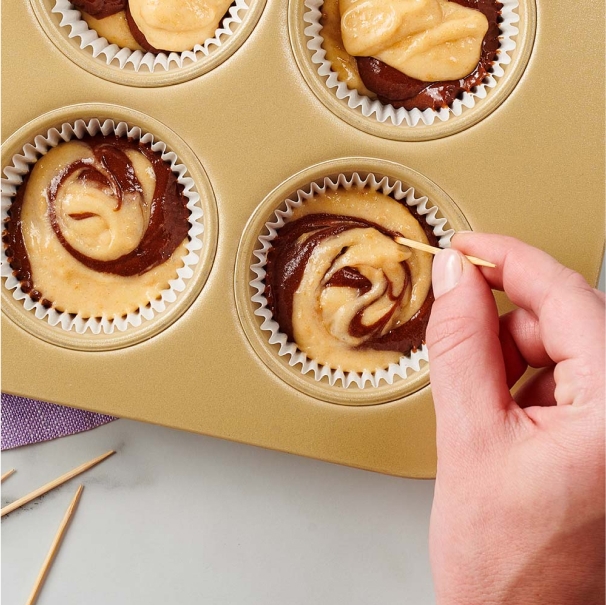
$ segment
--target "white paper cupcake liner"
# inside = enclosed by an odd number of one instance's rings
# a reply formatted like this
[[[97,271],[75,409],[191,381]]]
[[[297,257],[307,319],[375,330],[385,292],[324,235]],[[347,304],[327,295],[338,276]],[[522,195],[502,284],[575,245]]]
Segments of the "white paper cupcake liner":
[[[4,280],[4,287],[11,291],[13,298],[22,302],[25,309],[34,313],[36,318],[67,331],[73,330],[78,333],[111,334],[116,330],[123,332],[130,327],[139,327],[143,321],[150,320],[177,300],[178,294],[184,290],[187,282],[194,274],[193,268],[199,261],[198,251],[202,249],[204,228],[200,197],[186,167],[180,163],[176,154],[167,150],[166,144],[138,127],[132,127],[125,123],[107,119],[101,122],[97,119],[85,120],[78,119],[73,124],[65,123],[58,129],[53,127],[44,135],[35,136],[33,143],[25,144],[21,153],[14,155],[9,166],[3,169],[5,177],[1,179],[1,203],[2,225],[6,221],[10,207],[20,184],[39,158],[61,143],[100,133],[107,136],[113,134],[139,141],[150,146],[153,151],[161,154],[161,158],[169,164],[178,181],[183,187],[183,192],[188,201],[190,228],[188,232],[189,240],[186,245],[188,253],[183,257],[183,266],[177,270],[175,278],[169,281],[169,288],[161,291],[159,300],[150,300],[148,306],[143,306],[123,317],[113,318],[103,316],[99,318],[86,318],[43,306],[21,290],[20,283],[16,278],[6,256],[5,245],[2,246],[0,274]]]
[[[189,64],[194,63],[209,55],[233,35],[243,20],[243,15],[249,10],[249,6],[245,0],[235,0],[234,4],[228,9],[228,16],[223,19],[213,37],[208,39],[201,45],[197,45],[191,50],[186,51],[154,54],[150,52],[135,51],[112,44],[92,30],[82,18],[80,12],[67,0],[56,0],[51,12],[61,15],[60,26],[69,29],[68,37],[78,39],[80,48],[91,53],[93,57],[102,60],[108,65],[118,65],[121,69],[131,68],[136,72],[148,70],[150,72],[166,71],[176,68],[181,68]]]
[[[341,100],[346,100],[348,106],[353,110],[360,111],[365,117],[399,126],[405,123],[411,127],[419,125],[431,125],[437,120],[444,122],[455,116],[460,116],[464,111],[474,107],[478,99],[484,99],[497,85],[499,80],[505,73],[505,66],[511,63],[511,53],[516,47],[516,37],[519,31],[515,24],[519,22],[519,0],[500,0],[503,5],[501,15],[502,21],[499,25],[501,33],[498,55],[492,65],[493,73],[487,75],[484,83],[463,94],[462,99],[455,99],[450,107],[437,110],[427,109],[423,111],[418,109],[408,110],[383,104],[378,100],[370,98],[349,87],[339,79],[331,64],[326,58],[326,52],[322,46],[323,42],[321,21],[323,0],[305,0],[304,22],[309,24],[303,32],[311,39],[307,42],[307,47],[311,52],[311,60],[325,84]]]
[[[363,178],[356,172],[350,177],[341,174],[335,179],[325,177],[321,184],[313,182],[305,189],[300,189],[284,202],[265,225],[266,232],[258,237],[259,247],[253,252],[258,261],[250,267],[257,277],[249,283],[257,292],[250,298],[257,307],[253,313],[263,319],[260,329],[268,333],[268,343],[279,345],[278,355],[287,357],[289,365],[293,367],[298,365],[302,374],[312,373],[316,381],[327,379],[330,385],[355,386],[360,388],[377,387],[383,382],[391,385],[397,378],[404,379],[410,373],[420,371],[422,362],[428,362],[428,354],[426,345],[407,356],[402,356],[399,363],[390,364],[387,368],[374,371],[348,372],[333,369],[307,357],[280,329],[278,323],[274,320],[265,295],[265,284],[267,255],[278,232],[292,215],[294,210],[315,196],[330,190],[359,188],[363,189],[368,188],[389,195],[415,209],[433,229],[441,248],[449,247],[454,230],[448,227],[447,218],[438,218],[439,207],[432,206],[426,196],[416,197],[414,187],[408,187],[400,181],[386,177],[377,178],[373,173]]]

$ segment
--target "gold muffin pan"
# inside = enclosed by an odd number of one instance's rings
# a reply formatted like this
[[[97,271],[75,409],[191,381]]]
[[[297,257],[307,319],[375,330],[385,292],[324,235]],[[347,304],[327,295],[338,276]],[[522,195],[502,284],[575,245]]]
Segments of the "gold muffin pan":
[[[48,127],[49,114],[59,121],[108,115],[136,123],[170,145],[192,173],[200,192],[216,199],[216,253],[211,239],[206,239],[204,273],[179,309],[166,325],[161,321],[135,345],[94,353],[49,343],[3,300],[3,391],[10,393],[164,425],[400,476],[431,477],[435,472],[435,422],[430,387],[421,371],[402,391],[383,396],[381,405],[334,405],[333,391],[313,390],[295,380],[257,339],[256,318],[249,316],[250,253],[263,217],[300,184],[320,177],[323,171],[379,171],[388,163],[402,180],[418,177],[439,189],[435,202],[455,227],[511,234],[542,248],[596,283],[603,250],[603,71],[600,67],[603,5],[591,0],[583,11],[571,11],[569,6],[537,0],[535,47],[519,54],[499,86],[509,94],[489,95],[474,111],[438,125],[439,130],[419,129],[426,141],[400,141],[385,133],[369,134],[362,125],[322,102],[298,55],[294,33],[300,0],[250,0],[249,30],[236,53],[202,75],[181,69],[167,74],[120,73],[120,77],[91,68],[92,59],[67,38],[47,11],[50,0],[31,0],[3,5],[2,48],[4,52],[2,128],[6,141],[2,165],[27,138]],[[447,137],[454,125],[469,119],[464,131]],[[349,395],[337,403],[361,403],[341,389]],[[522,27],[535,31],[531,16]],[[502,312],[511,307],[499,297]]]

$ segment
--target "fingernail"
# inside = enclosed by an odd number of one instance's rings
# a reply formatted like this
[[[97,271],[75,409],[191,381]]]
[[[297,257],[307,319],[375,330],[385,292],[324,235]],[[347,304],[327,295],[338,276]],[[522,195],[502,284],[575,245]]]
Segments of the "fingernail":
[[[457,286],[460,281],[463,270],[462,255],[457,250],[451,249],[445,249],[437,254],[434,259],[432,273],[433,289],[436,299],[445,294]]]

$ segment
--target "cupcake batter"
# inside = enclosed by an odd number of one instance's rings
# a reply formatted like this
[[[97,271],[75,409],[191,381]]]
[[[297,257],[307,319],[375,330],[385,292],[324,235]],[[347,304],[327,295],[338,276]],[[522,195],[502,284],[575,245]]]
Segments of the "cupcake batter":
[[[38,161],[17,192],[3,236],[9,262],[24,291],[47,306],[86,317],[117,317],[136,310],[160,296],[183,264],[189,227],[187,201],[169,165],[147,146],[127,139],[100,135],[62,144],[52,149]]]
[[[482,41],[488,29],[488,19],[480,12],[447,0],[341,0],[341,29],[345,48],[352,56],[373,56],[410,77],[426,82],[464,78],[473,71],[480,59]]]
[[[161,52],[180,52],[193,49],[195,45],[202,44],[214,35],[233,0],[114,0],[106,5],[98,0],[73,0],[74,5],[82,11],[83,18],[91,28],[111,43],[133,50],[143,50],[156,53]]]
[[[369,190],[340,190],[315,196],[296,210],[287,224],[281,228],[268,254],[266,282],[266,295],[273,314],[281,329],[308,357],[332,368],[359,372],[384,368],[421,346],[433,298],[431,291],[431,255],[396,244],[392,237],[400,235],[435,245],[437,241],[430,228],[411,208],[387,195]]]
[[[363,95],[378,99],[383,103],[407,109],[438,109],[449,106],[461,93],[470,91],[485,80],[498,53],[500,32],[498,23],[502,6],[497,0],[332,0],[325,0],[322,9],[322,36],[327,58],[340,80]]]

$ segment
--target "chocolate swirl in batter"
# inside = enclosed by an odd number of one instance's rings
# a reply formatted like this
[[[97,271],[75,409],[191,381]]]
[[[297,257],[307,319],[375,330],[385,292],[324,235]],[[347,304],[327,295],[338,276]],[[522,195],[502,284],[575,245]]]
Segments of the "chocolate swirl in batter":
[[[168,260],[187,236],[189,228],[189,211],[182,187],[168,164],[148,146],[142,143],[124,138],[97,135],[79,140],[92,150],[95,161],[85,158],[65,166],[51,181],[46,191],[49,221],[56,236],[63,247],[73,258],[94,271],[128,277],[143,274]],[[155,178],[155,187],[149,211],[149,219],[142,237],[134,249],[114,259],[102,260],[88,256],[71,245],[62,231],[56,210],[57,199],[68,180],[76,179],[87,186],[99,188],[114,204],[113,212],[119,212],[126,196],[142,196],[142,187],[132,163],[126,153],[129,149],[142,154],[152,166]],[[35,282],[22,232],[21,213],[29,178],[29,174],[19,188],[10,209],[3,233],[3,240],[8,260],[15,276],[21,283],[21,289],[35,300],[40,300],[42,295],[35,288]],[[97,216],[90,212],[77,212],[68,215],[72,220],[81,221]],[[47,306],[51,305],[46,301],[42,301]]]
[[[296,342],[293,326],[293,298],[301,283],[307,265],[315,249],[327,239],[353,229],[373,229],[391,239],[399,234],[370,221],[354,217],[331,214],[308,214],[283,226],[274,240],[268,253],[266,269],[265,292],[269,307],[280,328],[292,342]],[[390,309],[370,325],[366,325],[362,320],[367,307],[361,308],[355,315],[349,325],[349,336],[364,340],[356,348],[399,352],[405,356],[420,347],[424,341],[427,323],[434,298],[431,289],[420,308],[409,321],[383,333],[405,296],[410,293],[411,275],[405,260],[401,265],[408,283],[396,294],[392,283],[388,284],[387,296],[392,303]],[[370,292],[373,283],[355,267],[345,266],[335,271],[324,283],[324,288],[339,287],[351,288],[357,291],[357,296],[361,297]],[[437,239],[430,226],[411,206],[409,211],[422,227],[431,245],[438,245]],[[334,262],[347,251],[343,249]]]
[[[135,41],[145,50],[154,54],[158,54],[162,52],[171,52],[153,47],[147,40],[143,33],[136,24],[129,7],[128,2],[126,2],[125,11],[126,20],[131,33]]]
[[[129,0],[70,0],[75,7],[98,19],[101,19],[112,15],[124,10]]]
[[[498,55],[500,30],[499,26],[502,4],[495,0],[450,0],[462,6],[480,11],[488,18],[489,27],[483,41],[480,60],[476,68],[471,74],[460,80],[428,83],[410,77],[396,69],[373,57],[356,57],[359,74],[365,86],[376,94],[382,103],[392,105],[397,108],[404,107],[407,111],[416,108],[423,110],[428,109],[437,110],[449,106],[462,92],[468,92],[482,83],[491,71],[491,66]]]

